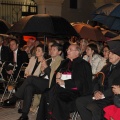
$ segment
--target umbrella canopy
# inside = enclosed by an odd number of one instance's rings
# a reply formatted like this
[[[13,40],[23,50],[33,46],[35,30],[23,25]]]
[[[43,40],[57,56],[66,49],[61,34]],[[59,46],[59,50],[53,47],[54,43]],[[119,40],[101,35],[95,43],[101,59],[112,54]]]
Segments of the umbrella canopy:
[[[96,21],[105,25],[110,29],[113,30],[120,30],[120,3],[108,3],[110,4],[106,4],[102,6],[95,10],[93,14],[94,14],[93,22],[94,21]]]
[[[11,25],[7,22],[4,20],[0,19],[0,34],[4,34],[10,29]]]
[[[110,16],[100,15],[96,15],[93,19],[93,21],[96,21],[103,24],[104,25],[105,25],[111,30],[120,30],[120,18]]]
[[[111,41],[115,40],[116,41],[120,41],[120,35],[119,35],[109,40]]]
[[[81,23],[77,24],[74,24],[73,26],[74,28],[77,32],[78,33],[80,34],[81,38],[94,40],[97,41],[104,41],[105,39],[104,35],[102,34],[101,30],[100,30],[97,28],[91,26],[87,24]]]
[[[108,3],[110,4],[106,4],[100,7],[94,11],[94,14],[101,15],[111,16],[116,17],[120,17],[120,3]]]
[[[118,34],[112,31],[108,30],[102,30],[103,35],[106,37],[113,38],[117,36],[118,36]]]
[[[13,25],[8,32],[8,33],[13,34],[19,33],[22,34],[33,34],[35,33],[37,35],[52,35],[59,36],[57,35],[70,36],[80,36],[77,33],[67,20],[59,16],[54,16],[46,14],[38,14],[34,15],[31,15],[23,18]]]

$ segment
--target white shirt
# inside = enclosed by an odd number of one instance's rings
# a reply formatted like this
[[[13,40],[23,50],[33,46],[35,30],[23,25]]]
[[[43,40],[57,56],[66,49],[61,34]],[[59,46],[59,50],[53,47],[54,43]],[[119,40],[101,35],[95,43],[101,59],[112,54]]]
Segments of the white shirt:
[[[18,49],[14,51],[13,52],[14,58],[14,62],[18,63],[17,62],[17,53]]]

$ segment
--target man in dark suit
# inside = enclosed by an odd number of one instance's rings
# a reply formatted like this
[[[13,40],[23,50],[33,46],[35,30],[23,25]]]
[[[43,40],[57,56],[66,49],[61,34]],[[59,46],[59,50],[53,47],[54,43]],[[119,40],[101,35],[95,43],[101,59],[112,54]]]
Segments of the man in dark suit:
[[[0,35],[0,61],[3,62],[8,61],[8,56],[10,51],[8,47],[7,46],[3,46],[3,40],[4,40],[3,36]]]
[[[119,77],[120,79],[120,41],[109,41],[108,44],[110,48],[109,60],[110,64],[106,65],[102,70],[102,76],[100,76],[93,81],[94,83],[95,81],[94,85],[93,94],[89,96],[81,97],[79,97],[76,101],[76,105],[80,115],[82,119],[83,120],[103,120],[103,108],[113,103],[113,97],[112,88],[111,90],[112,83],[115,79]],[[102,78],[103,78],[105,77],[104,82],[104,86],[102,83]]]
[[[44,93],[41,99],[41,100],[37,116],[37,120],[54,119],[54,118],[57,120],[68,120],[70,116],[71,108],[70,106],[72,102],[74,104],[75,99],[80,96],[85,96],[91,94],[92,90],[92,72],[90,64],[84,60],[80,57],[79,57],[81,53],[80,47],[78,45],[72,44],[74,45],[70,45],[67,50],[67,59],[63,61],[62,62],[60,66],[56,71],[57,75],[55,75],[53,80],[57,83],[53,85],[52,85],[50,90],[48,92]],[[76,110],[72,108],[72,111]],[[75,105],[73,105],[74,107],[75,109]]]
[[[7,65],[11,64],[10,63],[14,66],[15,64],[15,71],[11,70],[8,69],[10,68],[6,69],[8,74],[11,74],[9,75],[13,74],[14,78],[15,79],[16,79],[16,75],[17,76],[22,64],[24,63],[28,63],[29,61],[29,59],[27,53],[25,51],[21,51],[19,48],[19,43],[17,39],[11,39],[9,44],[10,46],[10,50],[11,50],[8,56],[8,61]],[[23,76],[24,75],[20,76],[23,77]]]

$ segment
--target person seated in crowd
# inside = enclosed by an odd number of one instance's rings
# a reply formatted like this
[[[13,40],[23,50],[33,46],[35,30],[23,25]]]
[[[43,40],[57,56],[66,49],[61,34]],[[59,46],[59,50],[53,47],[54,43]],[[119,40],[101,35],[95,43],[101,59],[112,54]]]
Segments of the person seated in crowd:
[[[111,105],[104,108],[105,113],[104,116],[106,119],[107,120],[120,120],[120,77],[119,77],[115,79],[112,84],[112,90],[114,94],[114,99],[113,97],[114,103],[114,105]]]
[[[10,51],[8,47],[3,45],[4,37],[0,35],[0,62],[1,66],[0,66],[1,68],[3,64],[4,65],[3,63],[8,62],[6,61],[10,61],[9,60],[8,56]],[[0,77],[3,79],[5,79],[5,75],[6,77],[5,73],[6,73],[5,69],[2,69],[1,73],[0,74],[1,74]],[[4,67],[4,66],[3,65],[3,67]]]
[[[111,87],[112,85],[112,80],[113,82],[116,78],[120,78],[120,41],[110,41],[109,40],[108,45],[110,49],[109,60],[110,63],[105,66],[101,71],[103,74],[103,76],[99,76],[95,79],[93,81],[93,92],[92,94],[88,96],[80,97],[76,100],[76,105],[80,115],[82,119],[83,120],[103,120],[103,108],[113,103],[113,95]],[[104,77],[104,82],[103,80]],[[103,81],[103,85],[102,83]]]
[[[105,45],[103,48],[103,56],[106,60],[107,64],[109,61],[109,56],[110,50],[108,45]]]
[[[10,50],[10,52],[8,56],[8,62],[6,62],[6,69],[8,76],[13,75],[13,77],[15,80],[17,76],[22,64],[24,63],[28,63],[29,59],[27,53],[25,51],[21,51],[19,48],[19,43],[17,39],[11,39],[9,44],[11,52]],[[13,66],[14,67],[15,65],[15,69],[14,70],[10,68],[13,68],[8,66]],[[24,73],[21,73],[20,77],[24,77]],[[5,78],[8,79],[10,78]]]
[[[106,64],[106,59],[99,55],[98,52],[98,48],[96,44],[92,43],[88,44],[86,51],[86,55],[82,58],[87,61],[91,64],[92,68],[92,74],[94,75],[102,69]]]
[[[28,114],[31,106],[32,100],[34,94],[41,94],[53,84],[54,84],[54,81],[52,81],[52,78],[56,70],[59,66],[62,60],[63,60],[60,55],[62,52],[62,45],[58,44],[59,43],[54,43],[51,48],[51,59],[47,60],[47,63],[46,60],[42,60],[41,63],[41,69],[42,71],[39,77],[35,76],[28,76],[26,79],[15,94],[14,96],[9,99],[4,101],[3,106],[4,107],[10,107],[15,105],[17,100],[22,99],[23,101],[22,116],[18,119],[21,120],[28,120]]]
[[[25,77],[27,77],[31,75],[38,76],[39,76],[39,75],[41,71],[40,66],[41,68],[41,61],[44,60],[44,46],[42,45],[37,45],[36,49],[36,53],[35,56],[32,56],[29,61],[29,63],[25,70]]]
[[[81,53],[80,47],[78,45],[74,44],[73,44],[69,46],[67,50],[67,59],[63,61],[62,62],[60,66],[56,71],[57,75],[54,76],[54,81],[56,81],[56,84],[53,86],[51,86],[51,89],[43,94],[41,98],[41,99],[37,116],[37,120],[55,119],[58,120],[68,120],[70,116],[70,114],[69,103],[72,102],[79,96],[89,95],[91,93],[92,87],[92,72],[90,64],[84,60],[80,57]]]
[[[31,75],[35,76],[39,76],[41,72],[41,61],[44,60],[44,45],[37,45],[36,48],[36,52],[35,56],[32,56],[29,61],[29,63],[25,70],[25,76],[26,78]],[[41,95],[36,94],[36,96],[35,94],[33,100],[31,110],[32,111],[34,112],[35,111],[39,104],[40,98]]]
[[[29,58],[32,58],[30,57],[35,55],[34,47],[36,39],[35,41],[35,39],[31,37],[31,38],[28,39],[27,44],[22,47],[22,50],[25,51],[27,52],[25,53],[27,53]]]
[[[81,51],[82,51],[81,56],[82,58],[85,54],[86,56],[86,50],[88,43],[89,42],[85,39],[81,39],[83,40],[80,40],[80,47]]]
[[[8,56],[10,51],[8,47],[3,45],[4,37],[0,35],[0,61],[3,62],[8,61]]]

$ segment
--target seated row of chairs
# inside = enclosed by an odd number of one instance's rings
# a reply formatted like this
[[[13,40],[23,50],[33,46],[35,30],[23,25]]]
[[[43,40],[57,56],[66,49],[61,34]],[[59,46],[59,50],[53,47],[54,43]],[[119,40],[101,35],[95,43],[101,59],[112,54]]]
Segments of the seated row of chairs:
[[[7,97],[7,99],[10,98],[11,94],[13,93],[16,88],[17,82],[18,84],[18,79],[23,79],[25,78],[21,78],[20,73],[25,71],[25,69],[28,64],[29,63],[24,63],[22,64],[20,69],[18,73],[16,78],[13,77],[14,72],[15,70],[16,64],[10,64],[7,66],[5,66],[5,63],[7,62],[4,62],[0,64],[0,84],[4,85],[3,86],[2,91],[3,89],[3,94],[0,100],[0,103],[2,103],[6,96],[5,97],[6,93],[10,92],[9,93]],[[12,75],[11,73],[8,80],[5,80],[3,77],[3,70],[7,70],[5,71],[12,70],[13,71]]]

